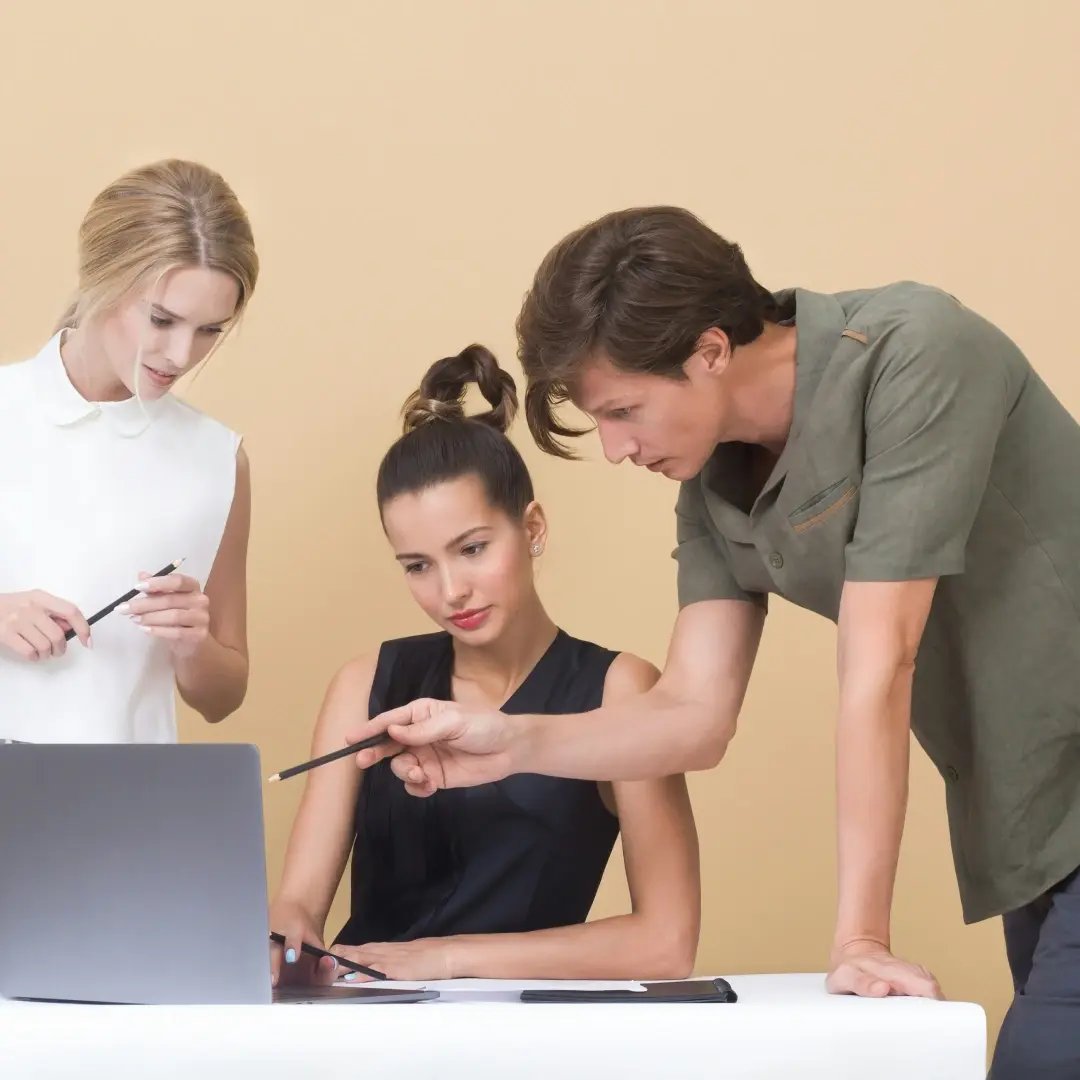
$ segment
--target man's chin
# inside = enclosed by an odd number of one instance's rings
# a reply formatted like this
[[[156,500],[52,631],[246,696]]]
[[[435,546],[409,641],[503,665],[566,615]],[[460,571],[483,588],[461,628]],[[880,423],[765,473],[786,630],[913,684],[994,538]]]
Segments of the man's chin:
[[[666,465],[662,472],[666,478],[680,483],[684,483],[693,480],[700,474],[706,463],[689,463],[684,460],[679,460]]]
[[[682,462],[676,461],[664,463],[664,467],[659,472],[667,479],[678,482],[682,482],[693,477],[686,474],[686,467]]]

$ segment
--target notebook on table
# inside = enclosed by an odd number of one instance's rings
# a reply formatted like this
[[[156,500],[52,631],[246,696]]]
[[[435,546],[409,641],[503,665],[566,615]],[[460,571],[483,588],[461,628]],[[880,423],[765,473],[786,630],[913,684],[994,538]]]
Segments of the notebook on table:
[[[737,1002],[737,995],[728,982],[722,978],[640,983],[643,989],[600,989],[596,990],[580,989],[547,989],[525,990],[520,995],[522,1002],[541,1003],[731,1003]]]

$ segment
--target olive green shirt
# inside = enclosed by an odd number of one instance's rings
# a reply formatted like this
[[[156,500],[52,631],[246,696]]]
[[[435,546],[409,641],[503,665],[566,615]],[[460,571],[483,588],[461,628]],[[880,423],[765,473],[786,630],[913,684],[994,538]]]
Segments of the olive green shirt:
[[[699,476],[682,485],[677,507],[679,605],[733,597],[763,605],[771,592],[836,622],[844,581],[896,581],[940,577],[915,667],[912,730],[944,779],[952,843],[965,920],[971,922],[1027,904],[1080,864],[1080,428],[1005,334],[945,293],[913,282],[829,296],[799,289],[777,294],[782,318],[797,328],[796,390],[792,428],[785,448],[764,488],[753,491],[746,444],[721,443]]]

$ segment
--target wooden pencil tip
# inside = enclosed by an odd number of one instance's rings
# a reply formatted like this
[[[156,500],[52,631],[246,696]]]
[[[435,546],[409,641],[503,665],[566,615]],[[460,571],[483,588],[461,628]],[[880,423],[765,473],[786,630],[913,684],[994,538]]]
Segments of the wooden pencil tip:
[[[280,781],[280,774],[274,774],[268,778],[268,783],[272,783]]]
[[[181,558],[174,560],[172,565],[177,568],[181,565],[186,561],[186,557],[181,557]]]

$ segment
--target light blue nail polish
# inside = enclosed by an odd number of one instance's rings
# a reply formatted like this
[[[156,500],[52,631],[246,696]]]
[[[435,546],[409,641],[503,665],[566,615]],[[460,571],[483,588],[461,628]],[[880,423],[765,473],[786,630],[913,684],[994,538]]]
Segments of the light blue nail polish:
[[[348,972],[344,977],[344,981],[354,981],[357,977],[357,972]]]
[[[296,959],[296,953],[294,949],[291,948],[286,951],[285,957],[286,963],[291,964],[295,963]]]

